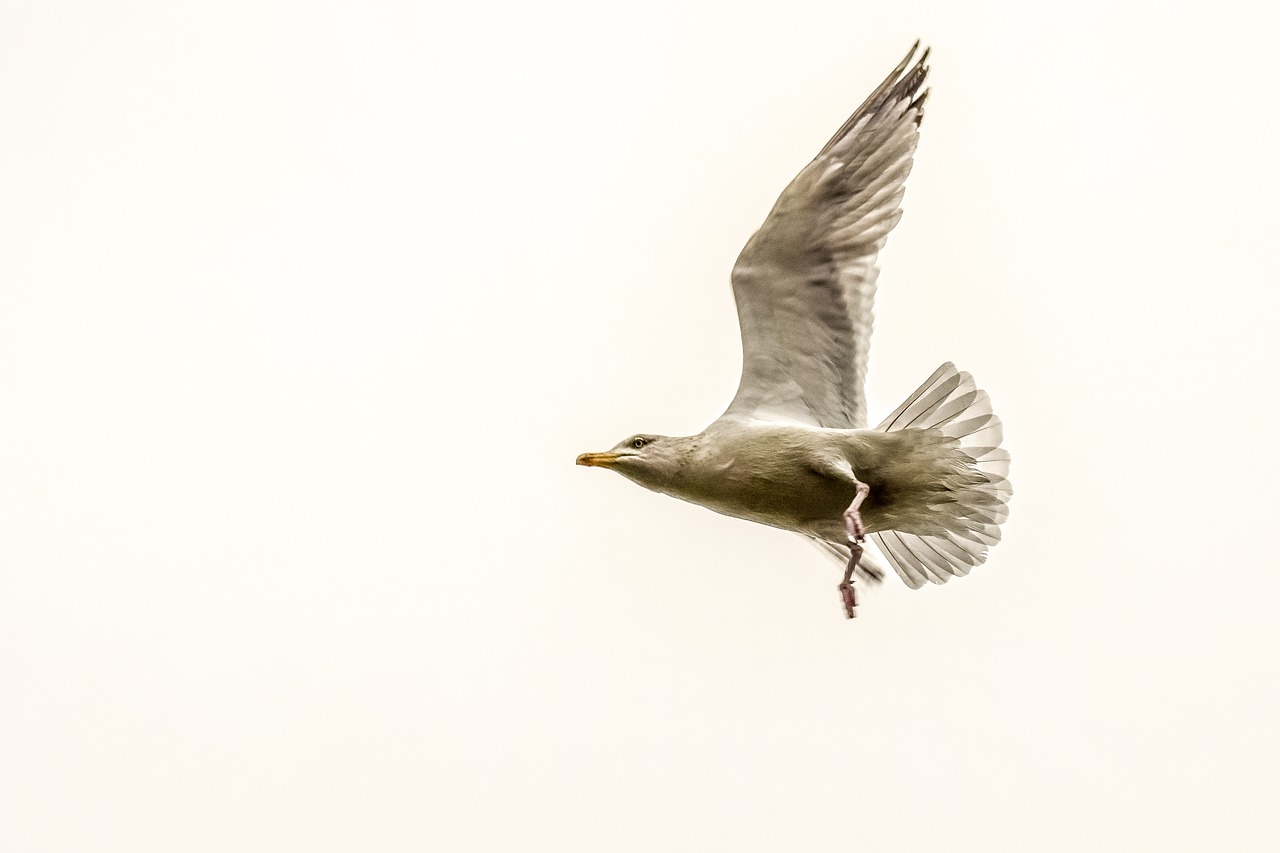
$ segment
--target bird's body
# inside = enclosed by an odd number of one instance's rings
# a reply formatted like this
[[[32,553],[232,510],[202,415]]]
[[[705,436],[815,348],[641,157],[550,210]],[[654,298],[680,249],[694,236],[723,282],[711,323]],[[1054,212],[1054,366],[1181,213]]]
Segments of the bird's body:
[[[878,580],[882,573],[863,554],[862,541],[869,536],[908,586],[943,582],[984,561],[1008,513],[1008,454],[1000,448],[1002,425],[969,375],[946,363],[875,429],[866,428],[865,377],[877,270],[874,259],[896,221],[922,118],[927,51],[912,65],[916,46],[787,188],[734,265],[732,278],[743,339],[743,372],[738,391],[726,412],[697,436],[679,437],[640,435],[622,441],[610,452],[580,455],[579,464],[611,468],[647,488],[739,518],[795,532],[814,539],[847,567],[841,589],[847,615],[854,616],[853,572]]]
[[[701,434],[688,438],[683,463],[672,476],[645,482],[642,477],[632,478],[652,489],[732,516],[836,543],[844,539],[842,513],[855,496],[855,487],[832,472],[846,465],[871,489],[861,509],[867,533],[890,529],[920,534],[937,532],[936,513],[926,508],[946,498],[945,485],[961,465],[948,465],[948,457],[934,452],[946,437],[935,431],[915,430],[891,433],[868,430],[844,430],[798,425],[742,421],[733,418],[717,420]]]
[[[631,478],[659,492],[707,507],[721,513],[778,528],[817,535],[833,520],[839,524],[840,514],[853,497],[854,489],[848,484],[831,478],[824,469],[825,459],[860,459],[868,454],[866,437],[853,430],[838,430],[794,425],[721,419],[687,441],[683,463],[674,475],[648,483],[643,476]]]

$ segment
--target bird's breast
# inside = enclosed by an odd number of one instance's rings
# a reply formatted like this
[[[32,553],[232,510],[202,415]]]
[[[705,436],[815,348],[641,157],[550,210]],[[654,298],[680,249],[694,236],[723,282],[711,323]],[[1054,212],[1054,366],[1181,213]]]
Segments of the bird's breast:
[[[811,451],[783,438],[765,433],[707,442],[700,454],[689,462],[681,476],[671,483],[669,494],[724,514],[788,530],[808,531],[818,519],[839,519],[855,493],[852,487],[822,474],[810,463]]]

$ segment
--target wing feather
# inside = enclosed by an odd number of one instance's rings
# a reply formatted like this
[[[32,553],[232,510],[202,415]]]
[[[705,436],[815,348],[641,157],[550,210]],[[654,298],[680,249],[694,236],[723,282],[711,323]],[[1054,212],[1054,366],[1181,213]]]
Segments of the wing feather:
[[[876,256],[900,217],[905,181],[911,169],[926,94],[921,88],[927,74],[927,48],[917,59],[918,43],[782,193],[772,211],[738,257],[732,278],[743,340],[743,373],[738,391],[724,416],[754,418],[837,428],[866,427],[865,381],[877,275]]]

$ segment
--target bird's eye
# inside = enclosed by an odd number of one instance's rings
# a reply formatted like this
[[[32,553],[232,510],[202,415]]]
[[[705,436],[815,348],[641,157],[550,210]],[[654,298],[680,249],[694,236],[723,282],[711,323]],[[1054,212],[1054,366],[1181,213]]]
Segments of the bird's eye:
[[[635,437],[631,442],[632,446],[637,449],[641,448],[647,444],[647,440],[642,437]]]

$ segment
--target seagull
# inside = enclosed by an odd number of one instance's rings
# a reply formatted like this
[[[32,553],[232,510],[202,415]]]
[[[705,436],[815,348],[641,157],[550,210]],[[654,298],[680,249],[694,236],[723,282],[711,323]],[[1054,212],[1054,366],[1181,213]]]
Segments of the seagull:
[[[800,534],[814,541],[845,569],[838,588],[846,617],[857,616],[856,578],[878,584],[886,572],[863,546],[869,538],[905,584],[913,589],[969,573],[999,540],[1011,493],[1001,422],[970,374],[946,362],[876,427],[868,429],[865,386],[879,250],[900,218],[905,179],[910,172],[928,90],[923,90],[929,53],[917,43],[790,184],[737,258],[731,277],[741,328],[743,363],[739,387],[727,411],[697,435],[677,437],[637,433],[606,452],[580,454],[576,464],[611,469],[646,488],[728,515]]]

